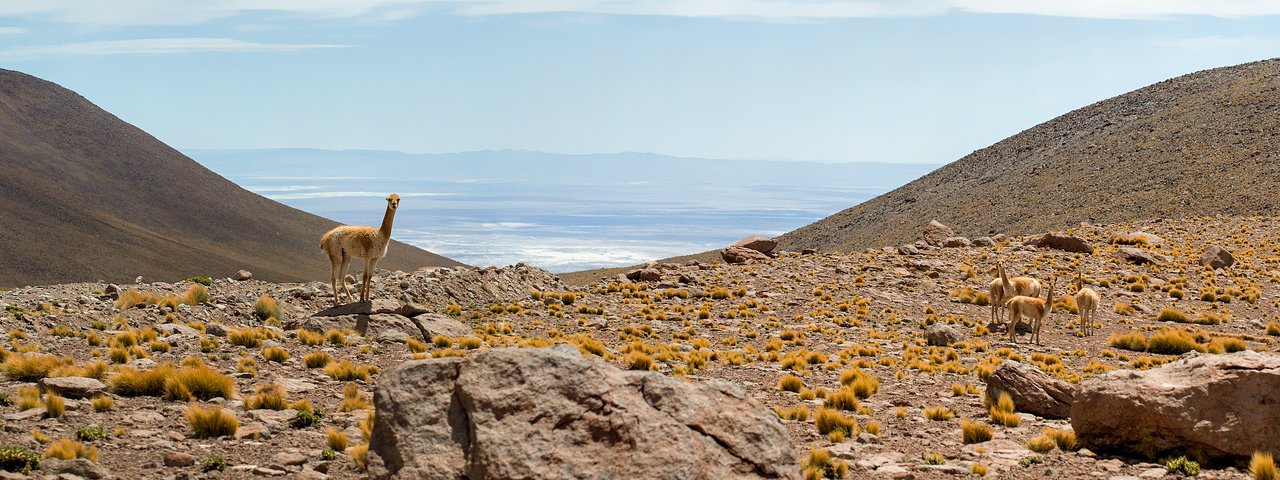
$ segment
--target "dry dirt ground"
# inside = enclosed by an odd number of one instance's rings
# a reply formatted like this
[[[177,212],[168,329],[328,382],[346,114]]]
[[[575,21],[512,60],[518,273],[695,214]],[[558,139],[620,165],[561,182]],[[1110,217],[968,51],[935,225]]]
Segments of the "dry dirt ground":
[[[690,379],[721,378],[743,383],[760,402],[794,418],[802,409],[808,418],[785,420],[803,464],[813,449],[825,449],[848,464],[848,478],[954,478],[985,469],[992,478],[1063,478],[1162,477],[1164,459],[1056,448],[1036,454],[1025,446],[1048,428],[1070,430],[1069,422],[1019,414],[1017,427],[993,424],[982,394],[984,377],[1005,359],[1022,360],[1070,383],[1112,369],[1151,368],[1177,357],[1112,347],[1112,336],[1137,332],[1151,337],[1168,328],[1186,333],[1194,347],[1211,353],[1241,348],[1270,351],[1280,327],[1272,326],[1280,309],[1280,255],[1275,218],[1221,218],[1074,227],[1071,231],[1098,247],[1092,255],[1022,247],[1019,238],[1000,246],[928,250],[909,257],[885,250],[847,254],[783,254],[768,263],[742,266],[699,264],[658,265],[664,280],[637,284],[615,280],[577,288],[565,287],[539,270],[523,267],[379,273],[375,294],[378,298],[408,298],[471,326],[473,335],[418,343],[378,342],[379,324],[362,336],[350,331],[320,340],[280,327],[304,319],[332,302],[325,283],[284,284],[218,279],[208,289],[210,300],[194,305],[165,305],[164,294],[184,295],[192,282],[123,285],[120,290],[159,295],[160,302],[139,307],[117,304],[101,283],[29,287],[0,293],[6,359],[0,391],[8,401],[0,444],[43,454],[54,443],[100,426],[106,437],[83,443],[97,450],[97,463],[118,478],[360,477],[361,422],[373,408],[365,403],[382,372],[412,358],[465,354],[474,348],[535,347],[566,341],[624,368],[645,368]],[[1043,345],[1033,345],[1025,334],[1015,343],[987,328],[990,311],[974,294],[986,292],[994,262],[1002,261],[1011,274],[1056,280],[1056,295],[1072,291],[1077,270],[1102,297],[1094,336],[1080,337],[1069,305],[1052,314],[1043,331]],[[231,398],[183,399],[124,395],[118,382],[123,361],[144,371],[169,362],[179,368],[202,364],[232,378]],[[43,374],[100,376],[109,386],[113,408],[99,412],[91,400],[66,399],[65,412],[51,419],[39,409],[20,410],[21,393]],[[282,386],[290,403],[305,399],[324,413],[315,426],[293,428],[294,410],[250,410],[245,406],[260,386]],[[235,436],[197,439],[184,414],[190,404],[223,407],[240,422]],[[1135,231],[1159,235],[1164,243],[1137,247],[1173,257],[1163,265],[1138,266],[1113,257],[1115,237]],[[371,369],[369,379],[337,380],[322,368],[307,368],[303,358],[318,351]],[[1207,245],[1220,245],[1235,253],[1236,266],[1215,271],[1197,264]],[[933,323],[951,324],[963,341],[948,347],[927,347],[923,333]],[[856,420],[845,435],[820,433],[814,420],[827,402],[835,409],[824,416]],[[472,279],[504,277],[502,288],[489,288],[481,280],[451,284],[470,291],[441,296],[435,285],[466,274]],[[990,426],[994,439],[967,445],[962,441],[962,420]],[[264,320],[253,307],[264,294],[278,303],[277,320]],[[1165,307],[1174,308],[1206,325],[1156,320]],[[352,450],[328,452],[328,429],[345,434]],[[1215,467],[1199,474],[1206,478],[1242,478],[1242,469]],[[212,455],[225,459],[226,469],[202,472],[201,464]],[[801,378],[799,392],[781,390],[780,380],[789,374]],[[269,347],[281,347],[289,356],[280,363],[266,358]],[[938,406],[952,418],[928,420],[923,412]],[[862,399],[839,402],[851,392]]]

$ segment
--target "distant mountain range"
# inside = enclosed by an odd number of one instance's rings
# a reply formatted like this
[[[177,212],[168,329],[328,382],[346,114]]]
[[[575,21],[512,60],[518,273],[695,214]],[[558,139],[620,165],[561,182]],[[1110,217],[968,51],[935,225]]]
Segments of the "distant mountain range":
[[[934,218],[951,226],[960,234],[972,237],[997,233],[1022,234],[1069,228],[1082,222],[1113,223],[1146,219],[1220,215],[1276,215],[1280,210],[1280,58],[1187,74],[1072,111],[975,152],[902,187],[782,236],[781,247],[794,250],[805,248],[849,250],[907,243],[919,239],[921,228]]]
[[[23,73],[0,69],[0,206],[0,286],[91,281],[131,282],[138,274],[149,280],[174,281],[196,275],[228,276],[240,269],[252,270],[256,277],[275,281],[328,280],[329,266],[318,245],[320,235],[336,222],[292,208],[240,188],[139,129],[115,117],[70,90]],[[455,261],[397,242],[381,268],[411,270],[424,265],[459,265]],[[372,205],[368,222],[380,221],[384,205]]]

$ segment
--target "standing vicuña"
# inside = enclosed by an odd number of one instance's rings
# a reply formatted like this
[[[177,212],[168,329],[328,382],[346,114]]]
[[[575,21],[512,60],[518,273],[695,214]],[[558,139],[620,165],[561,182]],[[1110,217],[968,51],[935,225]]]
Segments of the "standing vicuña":
[[[1032,339],[1035,344],[1040,345],[1040,333],[1044,323],[1052,309],[1054,280],[1051,278],[1048,285],[1047,294],[1047,299],[1024,296],[1016,296],[1009,300],[1005,306],[1009,312],[1008,334],[1011,342],[1016,343],[1016,328],[1023,318],[1027,318],[1032,321]]]
[[[386,198],[387,208],[380,228],[365,226],[338,226],[325,233],[321,238],[320,245],[331,261],[331,281],[333,285],[334,305],[340,304],[339,286],[348,299],[353,298],[345,282],[348,267],[353,257],[366,258],[362,279],[360,301],[369,301],[371,279],[376,262],[386,255],[390,239],[394,215],[400,200],[398,194],[392,194]]]
[[[991,310],[991,323],[998,324],[1003,322],[1001,311],[1007,301],[1017,296],[1038,297],[1041,291],[1041,285],[1039,281],[1029,277],[1016,277],[1009,280],[1001,262],[997,263],[998,277],[991,282],[989,287]]]
[[[1100,295],[1092,289],[1083,286],[1083,279],[1082,272],[1078,272],[1077,285],[1078,290],[1074,297],[1078,308],[1078,313],[1081,326],[1081,335],[1086,336],[1091,335],[1093,329],[1094,317],[1100,301]]]

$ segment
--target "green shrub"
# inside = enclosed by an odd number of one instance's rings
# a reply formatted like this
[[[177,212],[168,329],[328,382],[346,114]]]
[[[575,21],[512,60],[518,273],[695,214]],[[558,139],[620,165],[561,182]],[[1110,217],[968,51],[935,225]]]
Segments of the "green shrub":
[[[0,470],[26,474],[39,467],[41,458],[39,454],[21,447],[8,446],[0,449]]]

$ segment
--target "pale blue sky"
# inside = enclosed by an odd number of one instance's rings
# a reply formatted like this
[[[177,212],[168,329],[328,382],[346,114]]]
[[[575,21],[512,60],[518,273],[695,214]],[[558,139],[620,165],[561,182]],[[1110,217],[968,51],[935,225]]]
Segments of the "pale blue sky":
[[[944,163],[1075,108],[1155,82],[1196,70],[1280,56],[1280,2],[1208,0],[459,0],[282,0],[0,1],[0,67],[23,71],[61,84],[178,148],[250,148],[285,147],[386,149],[418,153],[513,148],[568,153],[639,151],[696,157]]]

